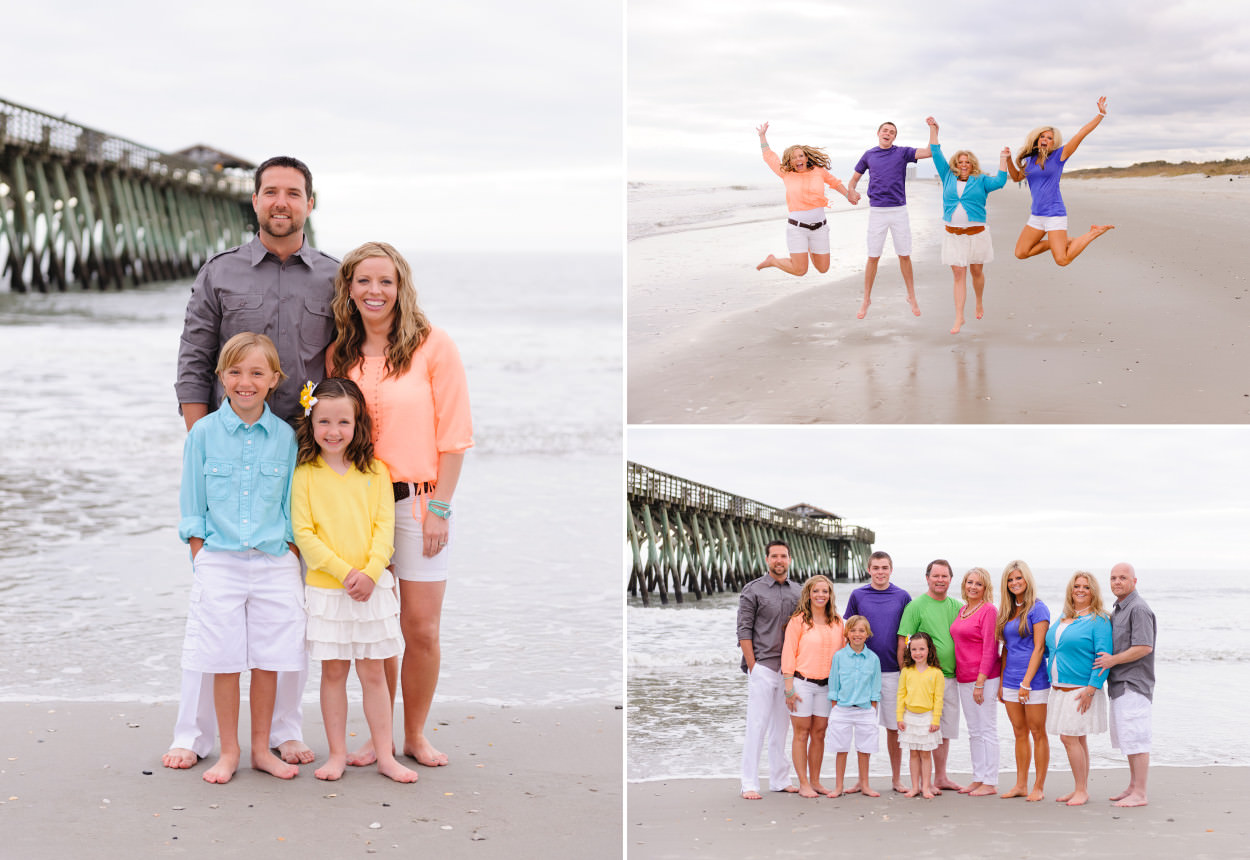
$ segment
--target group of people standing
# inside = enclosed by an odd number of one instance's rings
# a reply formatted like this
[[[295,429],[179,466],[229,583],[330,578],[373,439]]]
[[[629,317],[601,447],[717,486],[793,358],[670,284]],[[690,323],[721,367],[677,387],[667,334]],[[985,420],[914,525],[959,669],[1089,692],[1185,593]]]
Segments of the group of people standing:
[[[315,776],[339,780],[348,766],[376,764],[380,773],[398,782],[416,782],[417,774],[396,759],[391,718],[397,691],[403,689],[403,754],[424,766],[446,766],[449,758],[432,744],[425,730],[441,663],[439,627],[454,534],[452,504],[465,452],[473,443],[466,378],[456,345],[421,312],[409,264],[390,244],[369,241],[339,261],[309,246],[303,228],[314,204],[311,172],[299,159],[279,155],[256,168],[252,201],[259,229],[253,240],[208,259],[192,287],[179,351],[176,392],[188,433],[184,451],[179,533],[190,548],[194,574],[182,660],[183,680],[173,742],[162,764],[188,769],[210,753],[220,732],[221,757],[203,776],[210,783],[228,782],[241,762],[238,728],[241,673],[250,672],[251,766],[286,780],[317,757],[303,739],[301,706],[309,658],[321,662],[321,703],[330,754]],[[354,753],[347,750],[347,675],[355,662],[371,739]]]
[[[897,128],[892,122],[881,123],[877,131],[878,143],[859,159],[847,186],[829,172],[830,159],[823,149],[805,145],[789,146],[779,158],[766,141],[768,122],[757,128],[765,162],[785,183],[788,214],[787,240],[788,260],[770,254],[756,269],[774,267],[797,277],[806,274],[809,262],[820,273],[828,271],[831,254],[827,219],[825,187],[838,191],[853,206],[861,199],[855,187],[866,172],[869,177],[868,257],[864,278],[864,297],[856,317],[865,319],[871,303],[871,293],[887,235],[891,236],[913,315],[920,316],[911,261],[911,236],[906,204],[906,171],[909,164],[932,157],[941,182],[944,230],[941,261],[953,269],[956,318],[950,333],[958,333],[964,324],[968,274],[972,274],[976,319],[984,318],[984,265],[994,259],[986,212],[987,194],[1004,186],[1008,178],[1027,181],[1032,199],[1030,216],[1017,241],[1014,255],[1021,260],[1049,251],[1058,265],[1067,266],[1093,241],[1114,225],[1095,225],[1077,238],[1068,238],[1067,212],[1058,187],[1063,169],[1081,142],[1107,115],[1106,97],[1098,99],[1098,114],[1065,144],[1053,125],[1032,129],[1013,158],[1009,146],[1001,150],[998,170],[993,177],[983,173],[976,155],[964,149],[947,159],[940,146],[938,121],[928,116],[929,144],[923,148],[896,146]]]
[[[1145,806],[1154,677],[1155,616],[1137,592],[1134,567],[1124,562],[1112,567],[1108,584],[1117,601],[1110,610],[1103,603],[1097,578],[1081,570],[1071,576],[1057,620],[1038,596],[1030,567],[1019,559],[1005,565],[995,605],[991,576],[983,567],[969,569],[960,583],[962,602],[947,594],[954,579],[950,562],[937,558],[925,568],[926,591],[914,597],[891,582],[892,560],[886,552],[873,552],[868,563],[869,583],[853,591],[840,617],[831,580],[819,574],[800,586],[788,577],[790,553],[784,541],[772,541],[766,550],[767,573],[747,584],[741,593],[737,618],[738,638],[749,683],[741,791],[744,799],[759,799],[759,759],[767,737],[770,790],[812,797],[858,793],[879,796],[869,785],[869,757],[879,750],[879,727],[885,727],[894,791],[931,798],[948,789],[972,796],[999,794],[998,706],[1001,701],[1013,729],[1017,780],[1000,797],[1042,801],[1049,764],[1048,734],[1059,734],[1073,774],[1073,789],[1056,799],[1073,807],[1088,802],[1089,752],[1086,737],[1110,730],[1112,744],[1128,757],[1129,785],[1111,800],[1119,806]],[[968,728],[973,780],[961,787],[946,773],[950,741],[959,737],[960,711]],[[832,791],[821,785],[820,772],[826,748],[837,753],[836,782]],[[844,789],[845,762],[853,747],[858,757],[858,782]],[[901,779],[902,750],[908,750],[912,785],[906,787]],[[784,749],[788,730],[794,729],[790,757]],[[798,777],[798,788],[791,785],[791,762]]]

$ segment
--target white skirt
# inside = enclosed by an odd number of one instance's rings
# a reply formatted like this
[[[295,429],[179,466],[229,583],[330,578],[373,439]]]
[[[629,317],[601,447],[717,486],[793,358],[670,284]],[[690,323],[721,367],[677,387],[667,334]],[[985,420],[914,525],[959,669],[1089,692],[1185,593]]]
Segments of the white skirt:
[[[944,231],[941,258],[943,265],[966,267],[972,264],[982,264],[992,262],[994,257],[990,231],[988,227],[981,232],[974,234],[954,234]]]
[[[898,741],[901,749],[925,751],[936,749],[941,743],[943,734],[939,731],[930,731],[933,717],[933,711],[918,713],[905,710],[903,717],[905,729],[898,734]]]
[[[1081,736],[1104,733],[1108,730],[1106,694],[1103,689],[1097,689],[1089,707],[1083,714],[1078,711],[1079,698],[1084,687],[1066,691],[1052,688],[1047,711],[1046,728],[1047,733],[1071,736]]]
[[[390,571],[384,570],[369,599],[363,602],[353,600],[343,588],[333,589],[305,586],[308,654],[310,659],[320,661],[331,660],[380,659],[396,656],[403,651],[403,640],[399,620],[399,604],[394,589],[395,581]]]

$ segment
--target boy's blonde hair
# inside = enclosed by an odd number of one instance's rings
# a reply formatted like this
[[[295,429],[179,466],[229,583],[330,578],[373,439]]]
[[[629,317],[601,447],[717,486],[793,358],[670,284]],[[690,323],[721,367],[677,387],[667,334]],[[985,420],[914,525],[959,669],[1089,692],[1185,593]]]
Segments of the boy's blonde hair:
[[[220,350],[215,373],[220,376],[226,369],[241,362],[246,355],[254,349],[260,349],[264,355],[270,369],[278,374],[279,383],[287,377],[282,371],[277,350],[271,339],[265,335],[251,332],[242,332],[230,338]]]
[[[862,626],[866,631],[869,638],[872,636],[872,630],[868,619],[861,615],[855,615],[846,619],[845,624],[845,632],[849,633],[851,629],[857,626]]]

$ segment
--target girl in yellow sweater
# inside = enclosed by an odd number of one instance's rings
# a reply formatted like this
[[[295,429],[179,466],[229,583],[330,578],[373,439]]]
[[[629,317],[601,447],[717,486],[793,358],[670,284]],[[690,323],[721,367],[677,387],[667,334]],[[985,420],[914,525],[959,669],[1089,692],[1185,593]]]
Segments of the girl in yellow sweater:
[[[917,632],[909,639],[900,674],[897,704],[897,717],[900,747],[910,750],[910,767],[912,786],[904,795],[913,798],[919,793],[929,800],[939,794],[932,782],[931,751],[941,743],[940,724],[944,691],[944,678],[932,640],[927,633]]]
[[[414,783],[419,775],[394,759],[391,710],[383,660],[398,655],[403,643],[393,576],[387,569],[393,549],[394,523],[393,486],[386,466],[373,456],[372,432],[363,394],[353,381],[329,377],[314,388],[309,382],[300,398],[306,412],[297,430],[299,448],[292,486],[292,520],[296,542],[307,565],[305,596],[308,615],[308,647],[310,658],[322,661],[320,700],[330,751],[326,764],[314,772],[319,779],[338,780],[346,769],[347,677],[354,659],[362,690],[363,705],[380,773],[398,782]]]

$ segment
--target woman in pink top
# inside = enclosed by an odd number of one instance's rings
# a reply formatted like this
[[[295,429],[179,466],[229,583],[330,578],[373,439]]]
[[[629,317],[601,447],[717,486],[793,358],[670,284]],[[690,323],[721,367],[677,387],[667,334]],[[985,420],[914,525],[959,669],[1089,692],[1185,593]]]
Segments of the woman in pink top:
[[[766,138],[768,122],[757,128],[764,160],[785,184],[788,215],[787,242],[790,260],[782,260],[771,254],[757,266],[757,270],[774,267],[792,275],[801,276],[807,272],[809,253],[817,272],[827,272],[830,264],[829,232],[824,210],[828,203],[824,190],[826,185],[847,197],[847,191],[841,182],[828,171],[829,159],[822,149],[797,144],[787,148],[780,159],[769,147]]]
[[[828,678],[833,656],[845,643],[843,623],[837,612],[832,582],[825,576],[817,574],[808,579],[802,589],[798,605],[785,630],[781,662],[786,704],[790,711],[793,729],[792,758],[799,779],[801,796],[810,798],[830,794],[820,783],[819,778],[831,705],[828,695]]]
[[[409,265],[392,246],[371,241],[345,255],[336,278],[333,307],[338,335],[327,355],[328,376],[351,378],[362,389],[372,423],[375,455],[387,465],[393,481],[396,507],[393,569],[400,588],[400,619],[405,645],[401,670],[395,657],[385,662],[392,707],[398,680],[404,692],[404,754],[427,766],[446,765],[448,757],[433,747],[424,730],[438,678],[441,657],[439,632],[452,538],[451,503],[459,479],[464,453],[473,443],[465,373],[457,349],[445,332],[431,325],[419,307]],[[366,765],[374,761],[374,749],[368,743],[349,758],[349,764]]]
[[[955,674],[961,709],[967,722],[974,781],[959,791],[975,797],[996,794],[999,751],[996,724],[997,693],[1001,675],[1001,667],[996,636],[997,612],[993,604],[991,577],[985,569],[977,567],[968,571],[963,580],[961,590],[965,603],[949,628],[954,643],[956,664]]]

